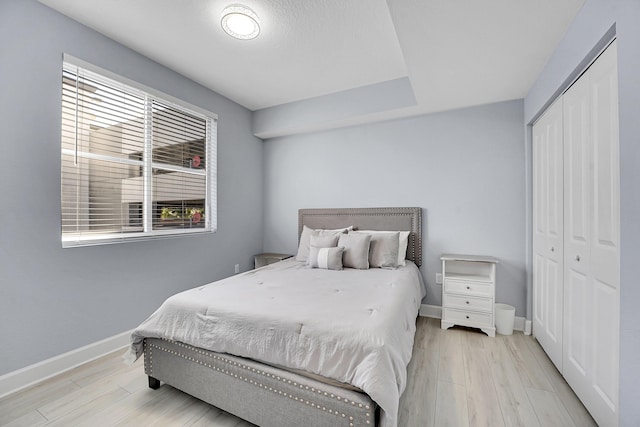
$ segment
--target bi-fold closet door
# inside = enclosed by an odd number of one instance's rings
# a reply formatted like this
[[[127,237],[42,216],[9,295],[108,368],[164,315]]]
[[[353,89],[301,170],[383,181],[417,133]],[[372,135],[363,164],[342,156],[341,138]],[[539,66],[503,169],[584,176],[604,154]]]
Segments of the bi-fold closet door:
[[[587,70],[545,113],[533,127],[533,209],[533,253],[534,259],[533,282],[533,333],[600,426],[617,425],[618,402],[619,328],[619,183],[617,57],[615,40]]]
[[[558,99],[536,123],[533,129],[533,292],[533,333],[558,369],[562,371],[563,305],[564,293],[563,289],[564,271],[563,262],[564,240],[563,197],[563,129],[562,100]]]

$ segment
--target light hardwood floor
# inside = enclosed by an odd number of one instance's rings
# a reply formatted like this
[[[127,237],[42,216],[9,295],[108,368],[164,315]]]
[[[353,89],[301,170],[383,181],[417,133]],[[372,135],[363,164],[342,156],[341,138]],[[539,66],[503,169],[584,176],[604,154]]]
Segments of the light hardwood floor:
[[[519,333],[509,336],[496,335],[493,339],[473,330],[454,328],[444,331],[440,329],[439,320],[420,317],[417,322],[417,330],[412,360],[408,368],[408,386],[401,399],[399,423],[400,427],[457,426],[568,426],[583,427],[596,425],[592,419],[534,339]],[[0,426],[150,426],[252,426],[240,419],[166,385],[155,391],[148,388],[141,360],[130,366],[124,365],[121,359],[122,351],[118,351],[28,389],[0,399]]]

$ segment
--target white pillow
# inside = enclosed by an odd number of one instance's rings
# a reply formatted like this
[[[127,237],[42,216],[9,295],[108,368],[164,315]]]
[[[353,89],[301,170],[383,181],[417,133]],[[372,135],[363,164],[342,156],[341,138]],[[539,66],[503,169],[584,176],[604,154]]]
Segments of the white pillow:
[[[399,231],[399,243],[397,263],[398,266],[406,266],[406,255],[408,244],[408,239],[411,231]],[[358,230],[354,232],[370,234],[372,235],[378,233],[395,233],[398,231],[390,231],[368,230]]]
[[[298,251],[296,256],[296,260],[299,261],[307,262],[309,255],[310,241],[311,235],[320,236],[334,235],[338,236],[351,230],[353,230],[353,226],[347,227],[347,228],[328,230],[322,229],[318,229],[314,230],[304,225],[302,233],[301,233]]]

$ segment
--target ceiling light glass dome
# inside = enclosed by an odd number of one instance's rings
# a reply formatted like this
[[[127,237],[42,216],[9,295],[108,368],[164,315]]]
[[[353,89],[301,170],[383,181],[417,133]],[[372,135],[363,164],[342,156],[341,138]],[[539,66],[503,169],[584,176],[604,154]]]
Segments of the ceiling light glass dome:
[[[256,38],[260,32],[259,20],[257,14],[251,9],[243,5],[235,4],[227,7],[222,11],[221,25],[225,32],[234,38],[246,40]]]

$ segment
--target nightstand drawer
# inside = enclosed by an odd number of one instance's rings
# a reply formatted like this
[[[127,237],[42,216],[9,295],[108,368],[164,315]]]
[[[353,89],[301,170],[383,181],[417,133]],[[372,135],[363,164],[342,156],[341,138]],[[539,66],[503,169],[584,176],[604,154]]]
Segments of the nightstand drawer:
[[[453,293],[473,296],[492,297],[494,294],[494,289],[492,285],[478,282],[449,279],[445,279],[444,288],[444,293]]]
[[[446,320],[457,324],[476,327],[493,327],[491,314],[473,312],[454,309],[445,308],[443,320],[446,319]]]
[[[445,307],[458,308],[468,310],[491,312],[493,311],[493,302],[491,298],[480,298],[449,294],[445,294],[443,304]]]

